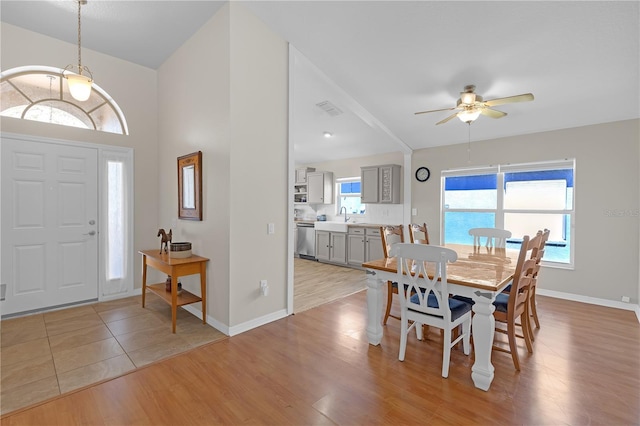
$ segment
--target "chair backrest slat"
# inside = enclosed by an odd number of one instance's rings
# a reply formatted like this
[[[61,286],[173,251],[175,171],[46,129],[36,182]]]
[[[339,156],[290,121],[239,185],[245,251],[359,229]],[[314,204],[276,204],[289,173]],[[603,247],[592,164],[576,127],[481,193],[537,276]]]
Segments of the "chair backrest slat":
[[[393,246],[391,255],[398,258],[397,278],[401,307],[441,317],[447,321],[451,321],[451,314],[448,301],[449,294],[446,270],[448,262],[456,262],[458,253],[450,249],[438,246],[406,243],[400,243]],[[437,302],[429,304],[429,297]]]
[[[485,238],[485,247],[506,248],[506,240],[513,235],[510,231],[498,228],[473,228],[468,231],[469,235],[474,236],[474,247],[480,247],[482,244],[482,238]]]
[[[383,249],[384,257],[387,258],[391,257],[390,252],[393,245],[397,243],[404,243],[403,225],[399,225],[395,226],[390,225],[388,226],[380,226],[380,232]]]
[[[408,229],[411,243],[430,244],[429,239],[428,229],[426,223],[421,224],[413,223],[408,225]],[[422,233],[422,235],[419,234]]]

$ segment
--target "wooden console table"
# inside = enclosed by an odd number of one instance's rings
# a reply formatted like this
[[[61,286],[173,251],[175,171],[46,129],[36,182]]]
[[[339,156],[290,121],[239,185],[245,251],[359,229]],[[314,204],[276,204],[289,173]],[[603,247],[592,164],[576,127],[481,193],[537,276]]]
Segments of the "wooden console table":
[[[150,250],[139,251],[143,258],[142,293],[142,307],[145,308],[145,301],[146,291],[148,290],[157,295],[166,302],[171,305],[172,313],[172,332],[176,333],[176,325],[177,307],[197,302],[202,302],[202,314],[203,324],[206,324],[206,264],[210,259],[194,255],[187,258],[172,258],[166,253],[160,254],[158,249]],[[183,289],[180,295],[177,294],[178,277],[182,276],[191,275],[194,274],[200,274],[201,296],[197,296]],[[150,266],[159,271],[171,276],[171,292],[166,292],[166,282],[147,285],[147,266]]]

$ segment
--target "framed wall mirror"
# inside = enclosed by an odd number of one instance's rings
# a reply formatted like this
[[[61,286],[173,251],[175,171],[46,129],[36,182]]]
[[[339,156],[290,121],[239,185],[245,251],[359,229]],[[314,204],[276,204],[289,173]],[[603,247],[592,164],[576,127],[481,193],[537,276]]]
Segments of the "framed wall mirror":
[[[202,151],[197,152],[182,156],[177,158],[178,172],[178,218],[189,220],[202,220],[202,175],[201,171],[202,157]]]

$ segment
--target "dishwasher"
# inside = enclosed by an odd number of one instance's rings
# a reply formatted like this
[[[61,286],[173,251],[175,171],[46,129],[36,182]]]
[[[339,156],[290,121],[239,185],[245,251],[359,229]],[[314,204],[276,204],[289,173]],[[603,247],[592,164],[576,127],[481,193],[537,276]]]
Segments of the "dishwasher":
[[[300,258],[312,260],[316,260],[315,255],[315,228],[313,223],[297,223],[297,251]]]

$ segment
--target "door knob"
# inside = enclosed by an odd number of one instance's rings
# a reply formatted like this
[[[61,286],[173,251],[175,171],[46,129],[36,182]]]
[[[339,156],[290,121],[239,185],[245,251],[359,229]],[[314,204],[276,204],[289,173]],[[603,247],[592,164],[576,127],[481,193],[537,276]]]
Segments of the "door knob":
[[[96,234],[96,231],[92,231],[94,230],[90,231],[89,233],[81,234],[84,235],[88,235],[92,236]]]

